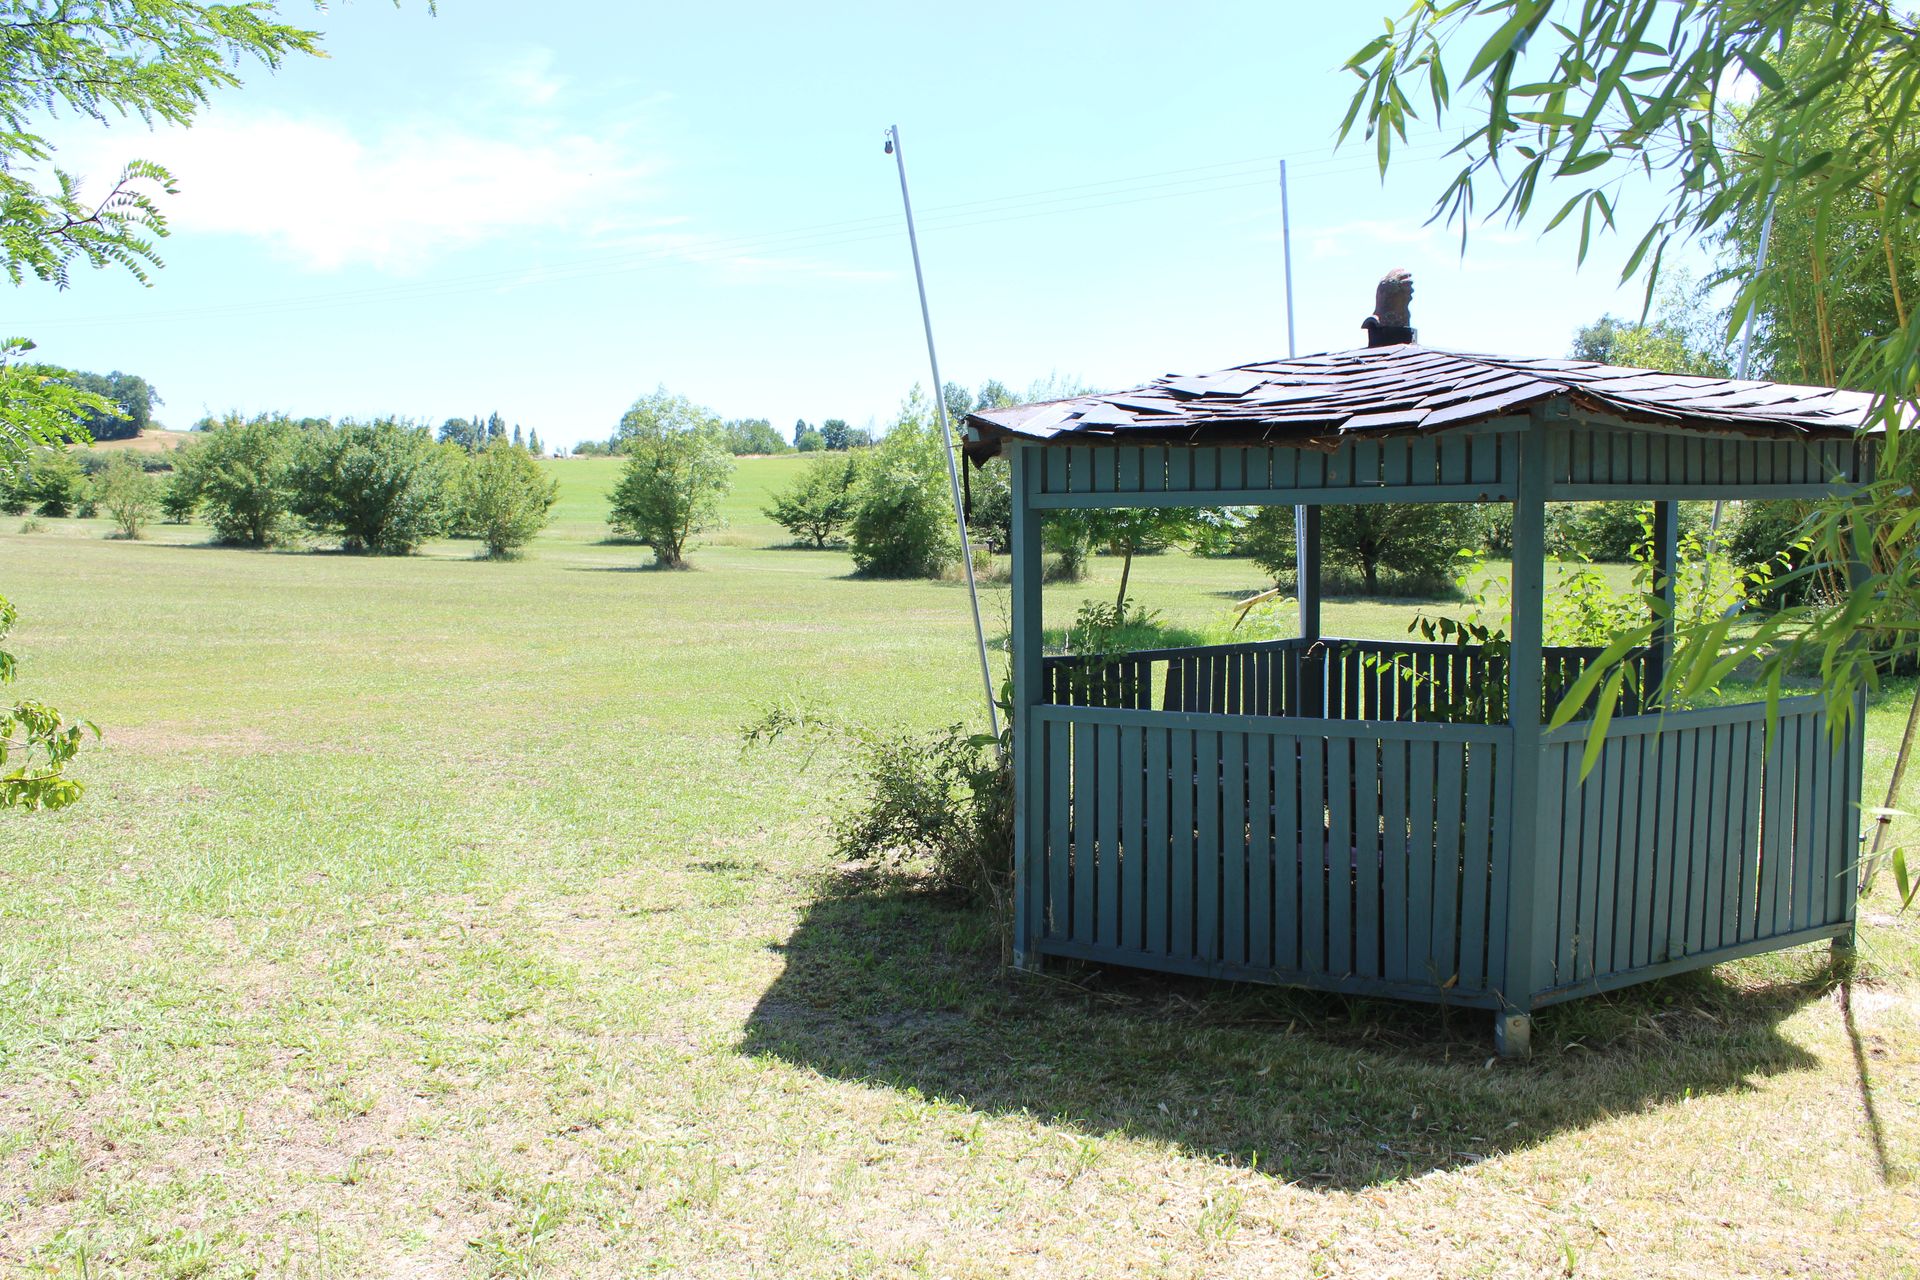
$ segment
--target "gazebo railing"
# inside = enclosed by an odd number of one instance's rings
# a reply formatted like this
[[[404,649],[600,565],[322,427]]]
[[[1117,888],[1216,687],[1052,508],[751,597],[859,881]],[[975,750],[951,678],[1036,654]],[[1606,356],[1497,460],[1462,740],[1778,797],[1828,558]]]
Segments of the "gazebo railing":
[[[1506,657],[1479,646],[1347,639],[1287,640],[1149,650],[1110,656],[1067,655],[1048,658],[1044,665],[1046,699],[1051,705],[1350,720],[1501,724],[1508,718]],[[1599,647],[1568,646],[1547,649],[1543,656],[1543,700],[1549,716],[1585,668],[1603,652]],[[1643,695],[1647,656],[1643,649],[1628,657],[1636,675],[1619,693],[1613,713],[1632,716],[1647,709]],[[1597,692],[1581,713],[1589,719],[1599,704]]]

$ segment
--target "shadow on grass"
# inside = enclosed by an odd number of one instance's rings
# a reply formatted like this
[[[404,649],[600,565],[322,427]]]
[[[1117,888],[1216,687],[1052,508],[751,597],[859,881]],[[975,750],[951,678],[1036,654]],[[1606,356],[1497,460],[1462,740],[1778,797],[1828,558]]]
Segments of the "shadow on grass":
[[[1494,1062],[1486,1013],[1166,977],[1127,970],[1060,966],[1038,976],[1000,972],[992,929],[978,912],[963,910],[893,880],[846,880],[813,904],[783,948],[787,967],[757,1003],[740,1046],[832,1076],[952,1100],[991,1113],[1036,1115],[1092,1135],[1123,1133],[1316,1186],[1353,1189],[1478,1162],[1626,1112],[1745,1087],[1757,1077],[1812,1067],[1817,1060],[1778,1034],[1779,1021],[1832,987],[1826,970],[1805,980],[1741,988],[1703,973],[1555,1007],[1540,1014],[1532,1063]]]

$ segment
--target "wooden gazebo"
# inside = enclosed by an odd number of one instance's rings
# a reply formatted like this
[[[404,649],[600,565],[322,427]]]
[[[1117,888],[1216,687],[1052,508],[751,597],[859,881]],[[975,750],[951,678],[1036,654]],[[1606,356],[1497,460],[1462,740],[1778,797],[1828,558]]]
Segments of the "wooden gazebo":
[[[1015,955],[1025,965],[1047,956],[1490,1009],[1502,1053],[1526,1053],[1534,1009],[1562,1000],[1813,940],[1852,938],[1862,727],[1854,715],[1835,747],[1821,696],[1784,697],[1771,739],[1762,702],[1683,711],[1619,704],[1592,773],[1580,776],[1589,721],[1545,729],[1559,695],[1595,653],[1543,645],[1547,503],[1621,498],[1656,502],[1657,581],[1671,591],[1680,500],[1810,498],[1845,492],[1869,478],[1874,455],[1866,397],[1832,390],[1655,373],[1576,360],[1495,358],[1428,348],[1389,337],[1385,346],[1164,378],[1133,391],[975,413],[968,420],[971,456],[1009,455],[1013,482],[1013,648],[1017,797]],[[1278,505],[1297,508],[1299,636],[1286,640],[1132,653],[1090,671],[1080,659],[1043,653],[1041,520],[1058,509]],[[1508,663],[1469,647],[1340,639],[1321,635],[1318,508],[1336,503],[1513,503],[1513,588]],[[1665,641],[1634,657],[1656,687]]]

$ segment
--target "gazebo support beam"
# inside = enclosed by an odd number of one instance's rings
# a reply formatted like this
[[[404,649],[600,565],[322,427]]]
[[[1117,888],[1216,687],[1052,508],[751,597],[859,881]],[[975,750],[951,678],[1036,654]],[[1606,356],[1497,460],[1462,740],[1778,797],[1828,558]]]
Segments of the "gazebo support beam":
[[[1661,604],[1654,607],[1654,630],[1651,637],[1642,693],[1642,705],[1651,709],[1660,701],[1659,692],[1670,664],[1674,640],[1674,615],[1677,599],[1677,549],[1680,515],[1678,502],[1662,501],[1655,504],[1653,528],[1653,590]]]
[[[1296,585],[1298,604],[1299,636],[1307,640],[1317,640],[1322,634],[1321,609],[1321,514],[1318,506],[1299,505],[1294,508],[1296,544]]]
[[[1552,890],[1539,865],[1557,844],[1558,833],[1546,830],[1540,791],[1545,748],[1543,740],[1543,653],[1549,436],[1545,424],[1536,420],[1522,438],[1513,527],[1509,676],[1509,717],[1513,735],[1513,832],[1503,979],[1504,1007],[1495,1013],[1495,1047],[1505,1057],[1525,1057],[1531,1053],[1532,994],[1544,986],[1534,968],[1542,947],[1535,933],[1553,918],[1536,899]]]
[[[1012,962],[1017,969],[1039,969],[1040,957],[1029,949],[1031,940],[1041,935],[1038,922],[1043,897],[1036,890],[1045,866],[1038,855],[1039,805],[1045,801],[1041,730],[1032,713],[1043,701],[1042,513],[1031,506],[1039,449],[1030,445],[1015,445],[1010,452],[1012,502],[1011,541],[1013,580],[1012,605],[1013,703],[1011,714],[1014,768],[1022,773],[1015,788]]]

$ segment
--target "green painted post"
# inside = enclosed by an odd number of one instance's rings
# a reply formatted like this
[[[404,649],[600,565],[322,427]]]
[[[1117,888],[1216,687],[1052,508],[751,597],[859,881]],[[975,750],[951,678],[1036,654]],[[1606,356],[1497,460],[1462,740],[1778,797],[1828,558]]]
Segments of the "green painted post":
[[[1043,699],[1042,576],[1041,514],[1032,507],[1031,497],[1038,484],[1041,450],[1036,445],[1018,444],[1011,447],[1013,609],[1012,614],[1013,685],[1012,725],[1015,810],[1013,964],[1020,969],[1038,969],[1039,957],[1030,950],[1033,941],[1042,935],[1041,912],[1045,898],[1042,826],[1046,811],[1046,773],[1041,730],[1031,712]]]
[[[1653,609],[1655,628],[1650,644],[1641,699],[1641,707],[1650,710],[1662,702],[1658,692],[1670,663],[1673,643],[1673,624],[1676,599],[1676,576],[1678,552],[1679,503],[1664,501],[1655,503],[1653,538],[1655,591],[1662,604]]]
[[[1504,949],[1504,1004],[1495,1017],[1496,1047],[1503,1056],[1527,1056],[1530,1052],[1532,998],[1542,985],[1538,962],[1548,940],[1536,935],[1551,925],[1552,913],[1539,908],[1538,894],[1553,891],[1552,879],[1540,874],[1541,864],[1556,847],[1559,833],[1545,829],[1547,810],[1539,798],[1546,749],[1543,740],[1543,617],[1546,551],[1545,526],[1549,438],[1547,426],[1536,417],[1519,440],[1520,455],[1514,507],[1510,659],[1508,664],[1510,721],[1513,732],[1511,840],[1505,938],[1492,940]]]
[[[1295,506],[1296,557],[1296,581],[1300,638],[1311,641],[1321,637],[1321,526],[1320,509],[1316,506]]]

